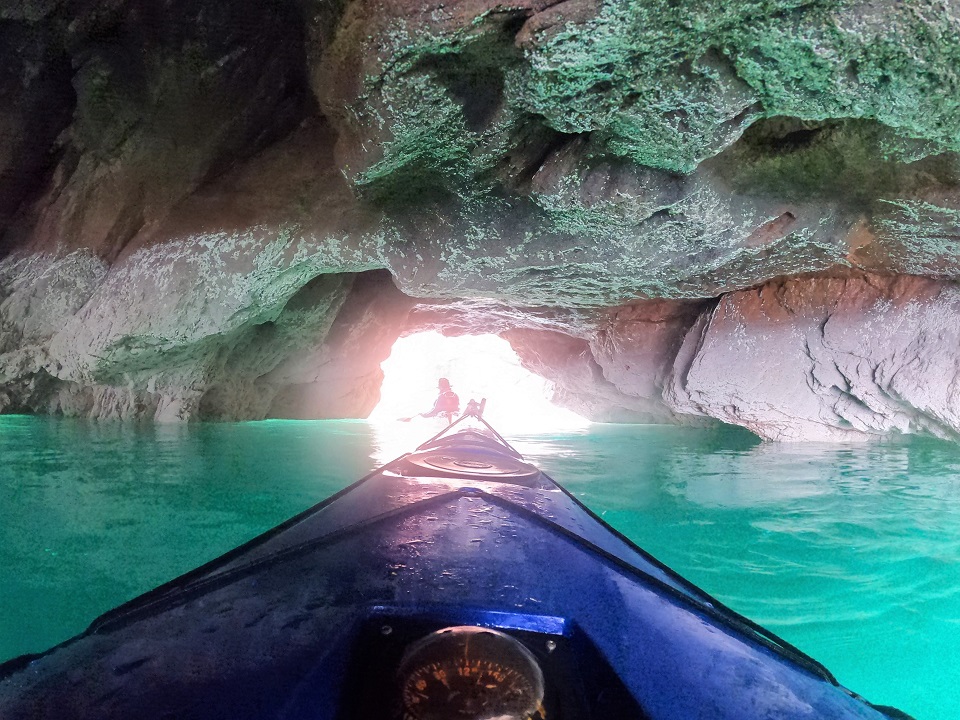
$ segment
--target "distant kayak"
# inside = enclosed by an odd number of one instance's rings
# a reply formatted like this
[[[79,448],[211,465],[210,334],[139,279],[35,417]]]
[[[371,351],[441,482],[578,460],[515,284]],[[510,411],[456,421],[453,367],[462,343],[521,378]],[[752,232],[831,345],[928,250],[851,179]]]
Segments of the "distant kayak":
[[[726,607],[629,542],[523,457],[474,411],[412,452],[392,461],[332,497],[240,547],[99,617],[85,632],[41,654],[22,656],[0,666],[0,718],[142,718],[147,719],[226,718],[454,720],[685,719],[765,720],[907,718],[895,709],[875,706],[839,685],[825,667],[774,635]]]

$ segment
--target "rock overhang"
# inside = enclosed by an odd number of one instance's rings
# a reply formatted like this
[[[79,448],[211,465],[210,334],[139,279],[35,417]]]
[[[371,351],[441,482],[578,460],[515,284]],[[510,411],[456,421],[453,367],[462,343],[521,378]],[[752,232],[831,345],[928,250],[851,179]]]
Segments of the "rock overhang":
[[[103,417],[226,418],[302,415],[308,389],[316,415],[364,415],[375,401],[380,361],[397,335],[422,327],[503,333],[531,368],[556,381],[560,399],[595,418],[688,423],[731,421],[770,439],[847,438],[908,431],[953,437],[957,429],[953,363],[932,360],[950,346],[958,212],[956,76],[959,21],[935,4],[775,1],[719,3],[603,2],[438,3],[372,2],[247,4],[218,10],[203,0],[179,0],[160,24],[135,1],[100,9],[54,3],[0,13],[0,30],[12,34],[7,123],[13,130],[0,145],[1,196],[0,407]],[[41,114],[50,128],[25,140]]]

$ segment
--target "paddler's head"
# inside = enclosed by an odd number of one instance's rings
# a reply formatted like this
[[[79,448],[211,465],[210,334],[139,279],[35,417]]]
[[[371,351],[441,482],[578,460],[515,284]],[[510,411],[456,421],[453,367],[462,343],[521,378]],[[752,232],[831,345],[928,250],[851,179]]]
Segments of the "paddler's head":
[[[449,380],[446,378],[440,378],[438,381],[438,387],[440,391],[450,390],[451,386]]]

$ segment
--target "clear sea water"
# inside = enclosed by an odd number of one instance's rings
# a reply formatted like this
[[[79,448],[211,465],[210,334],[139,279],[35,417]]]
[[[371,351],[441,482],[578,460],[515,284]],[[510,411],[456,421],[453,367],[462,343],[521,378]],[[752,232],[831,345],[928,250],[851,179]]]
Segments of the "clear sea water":
[[[764,625],[826,664],[842,683],[878,703],[894,705],[922,720],[956,720],[960,715],[960,445],[918,438],[850,445],[769,445],[736,430],[708,431],[649,426],[595,426],[575,434],[510,437],[518,449],[634,541],[733,608]],[[371,470],[395,439],[363,421],[271,422],[156,427],[8,416],[0,420],[0,659],[44,649],[80,631],[98,614],[227,550],[318,501]]]

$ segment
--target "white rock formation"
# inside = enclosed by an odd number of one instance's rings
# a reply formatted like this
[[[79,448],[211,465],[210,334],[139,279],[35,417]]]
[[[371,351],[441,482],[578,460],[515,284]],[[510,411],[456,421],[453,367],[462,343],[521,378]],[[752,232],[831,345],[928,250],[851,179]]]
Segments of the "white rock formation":
[[[690,330],[675,361],[664,399],[678,412],[702,414],[742,426],[769,440],[845,440],[900,433],[923,433],[956,440],[960,435],[960,290],[952,284],[913,277],[863,276],[825,279],[795,279],[767,284],[757,290],[729,293]]]

